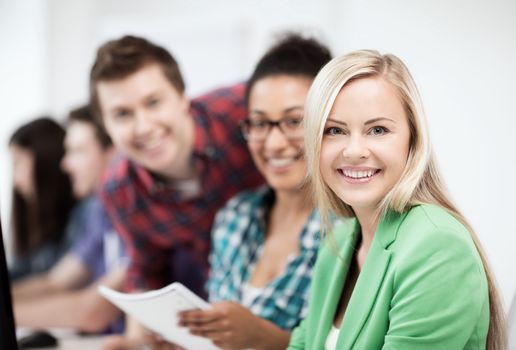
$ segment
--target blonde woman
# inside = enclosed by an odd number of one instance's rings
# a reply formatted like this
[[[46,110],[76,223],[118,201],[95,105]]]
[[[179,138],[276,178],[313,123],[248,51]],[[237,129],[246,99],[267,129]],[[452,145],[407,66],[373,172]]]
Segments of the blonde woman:
[[[475,233],[449,199],[434,160],[419,94],[412,78],[405,65],[394,55],[382,55],[374,51],[357,51],[333,60],[321,70],[309,91],[305,111],[305,142],[307,162],[313,184],[316,199],[323,219],[335,213],[338,217],[349,218],[344,225],[328,228],[327,243],[321,251],[314,271],[308,315],[292,335],[289,349],[499,349],[505,348],[503,316],[492,276]]]

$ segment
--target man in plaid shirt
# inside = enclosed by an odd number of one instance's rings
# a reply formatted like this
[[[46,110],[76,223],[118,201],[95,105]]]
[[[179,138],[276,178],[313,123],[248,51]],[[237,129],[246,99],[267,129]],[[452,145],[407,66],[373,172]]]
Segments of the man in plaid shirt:
[[[91,106],[103,122],[117,149],[122,155],[108,172],[101,193],[102,200],[115,228],[123,237],[130,259],[127,289],[132,290],[156,289],[178,280],[199,295],[205,296],[204,284],[207,278],[210,232],[215,212],[232,196],[243,189],[255,187],[263,182],[251,159],[237,123],[246,115],[243,85],[219,89],[189,102],[184,93],[184,84],[176,62],[166,50],[142,38],[127,36],[107,43],[99,48],[90,76]]]

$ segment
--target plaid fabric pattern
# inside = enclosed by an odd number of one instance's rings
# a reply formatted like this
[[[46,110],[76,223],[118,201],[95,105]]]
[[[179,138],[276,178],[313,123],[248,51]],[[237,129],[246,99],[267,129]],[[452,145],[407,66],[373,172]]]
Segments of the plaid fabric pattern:
[[[243,284],[247,282],[259,258],[264,245],[266,226],[265,218],[274,198],[273,192],[267,186],[253,192],[247,191],[236,196],[217,214],[212,234],[213,249],[210,257],[211,269],[208,287],[210,301],[214,302],[226,300],[240,302]],[[300,237],[300,255],[289,257],[284,273],[272,281],[262,289],[260,294],[248,305],[244,305],[256,315],[268,320],[285,330],[291,330],[303,319],[307,310],[309,285],[311,281],[312,272],[320,242],[321,223],[315,209],[302,229]]]
[[[144,168],[124,158],[120,158],[108,171],[102,189],[101,198],[116,230],[120,233],[125,243],[130,260],[127,290],[160,288],[174,281],[179,281],[200,295],[206,295],[205,286],[207,275],[210,246],[210,233],[215,213],[236,193],[244,189],[255,187],[263,183],[263,179],[256,169],[240,131],[238,123],[246,115],[243,84],[231,87],[219,89],[191,101],[191,111],[195,126],[195,141],[192,161],[200,176],[201,185],[200,195],[184,199],[178,191],[161,183]]]

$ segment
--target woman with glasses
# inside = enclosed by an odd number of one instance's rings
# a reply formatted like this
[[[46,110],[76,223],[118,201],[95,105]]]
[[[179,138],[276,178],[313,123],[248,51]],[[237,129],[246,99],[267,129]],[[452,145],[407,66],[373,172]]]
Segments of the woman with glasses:
[[[183,313],[180,323],[190,329],[191,333],[206,337],[222,348],[284,349],[288,343],[291,329],[297,325],[306,311],[311,273],[319,245],[320,222],[315,212],[310,190],[305,181],[306,165],[304,160],[302,123],[305,99],[312,81],[319,70],[331,57],[328,49],[313,39],[305,39],[296,35],[289,35],[268,51],[258,64],[247,85],[246,97],[250,116],[242,124],[242,130],[255,163],[267,181],[267,186],[252,192],[244,192],[231,199],[217,215],[213,231],[210,277],[208,283],[209,296],[214,309],[207,311],[191,311]]]

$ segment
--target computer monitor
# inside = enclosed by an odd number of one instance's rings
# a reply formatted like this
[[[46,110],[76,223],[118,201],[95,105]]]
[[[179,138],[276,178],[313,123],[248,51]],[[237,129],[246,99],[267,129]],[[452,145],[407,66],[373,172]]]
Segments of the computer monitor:
[[[7,267],[5,250],[4,249],[1,219],[0,220],[0,349],[11,350],[17,350],[18,348],[16,337],[15,327],[12,306],[11,294],[8,271]]]

